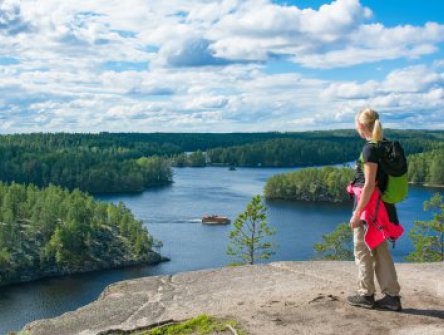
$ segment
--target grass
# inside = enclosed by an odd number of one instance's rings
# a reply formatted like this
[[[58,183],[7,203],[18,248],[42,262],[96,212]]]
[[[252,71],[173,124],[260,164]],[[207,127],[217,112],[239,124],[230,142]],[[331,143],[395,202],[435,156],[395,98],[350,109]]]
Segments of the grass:
[[[235,329],[239,335],[248,335],[245,331],[239,328],[238,322],[233,320],[227,320],[218,318],[204,314],[202,314],[194,318],[178,324],[161,326],[148,330],[132,332],[131,335],[181,335],[190,334],[203,335],[226,331],[231,334],[227,325],[229,325]]]
[[[238,335],[249,335],[246,331],[242,329],[237,321],[209,316],[205,314],[201,314],[194,318],[180,323],[160,326],[147,330],[138,330],[130,332],[124,331],[112,331],[106,334],[119,335],[189,335],[204,335],[217,334],[223,332],[226,334],[233,334],[229,329],[228,325],[235,329]],[[11,332],[7,335],[24,335],[27,333],[19,333]]]

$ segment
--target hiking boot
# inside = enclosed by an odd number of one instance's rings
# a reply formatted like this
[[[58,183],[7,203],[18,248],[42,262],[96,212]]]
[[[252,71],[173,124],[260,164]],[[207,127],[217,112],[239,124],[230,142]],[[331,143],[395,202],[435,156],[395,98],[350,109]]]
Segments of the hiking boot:
[[[368,295],[361,295],[357,294],[359,295],[351,296],[347,297],[346,302],[347,300],[347,303],[353,306],[358,306],[371,309],[372,308],[374,308],[375,301],[374,299],[374,295],[366,296]]]
[[[375,303],[375,307],[377,308],[386,309],[394,311],[401,311],[402,309],[401,303],[400,300],[400,296],[391,296],[386,294],[383,298],[376,301]]]

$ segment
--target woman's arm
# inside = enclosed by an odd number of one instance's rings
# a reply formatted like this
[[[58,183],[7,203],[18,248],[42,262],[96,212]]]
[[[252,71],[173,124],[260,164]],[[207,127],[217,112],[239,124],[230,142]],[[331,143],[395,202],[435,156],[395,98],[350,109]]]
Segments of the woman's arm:
[[[361,196],[358,204],[350,220],[350,226],[352,229],[357,227],[361,224],[360,221],[360,215],[367,205],[369,201],[374,190],[376,184],[375,179],[376,181],[376,174],[378,165],[376,163],[368,162],[364,163],[364,167],[365,183],[363,187]]]

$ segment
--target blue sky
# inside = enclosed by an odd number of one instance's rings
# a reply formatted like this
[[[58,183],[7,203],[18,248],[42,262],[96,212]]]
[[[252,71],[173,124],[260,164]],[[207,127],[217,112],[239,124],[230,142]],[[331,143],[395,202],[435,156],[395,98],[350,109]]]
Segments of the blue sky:
[[[392,128],[413,128],[444,129],[444,1],[377,0],[341,0],[331,1],[309,0],[276,1],[266,0],[237,0],[105,1],[5,0],[0,3],[0,133],[15,133],[49,131],[89,132],[108,131],[141,132],[166,131],[189,132],[278,131],[346,128],[353,127],[353,116],[360,108],[370,106],[380,112],[384,126]]]

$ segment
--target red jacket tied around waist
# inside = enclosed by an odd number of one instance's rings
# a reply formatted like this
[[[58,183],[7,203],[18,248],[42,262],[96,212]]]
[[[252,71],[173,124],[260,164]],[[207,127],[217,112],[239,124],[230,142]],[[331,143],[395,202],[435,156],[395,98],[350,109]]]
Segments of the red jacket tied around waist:
[[[383,242],[388,239],[394,241],[402,235],[404,231],[403,227],[399,224],[395,224],[389,221],[389,217],[383,201],[379,190],[376,186],[368,203],[360,215],[360,220],[366,221],[366,230],[364,240],[369,249],[373,249]],[[359,203],[363,189],[350,184],[346,187],[349,194],[357,197],[357,202]]]

